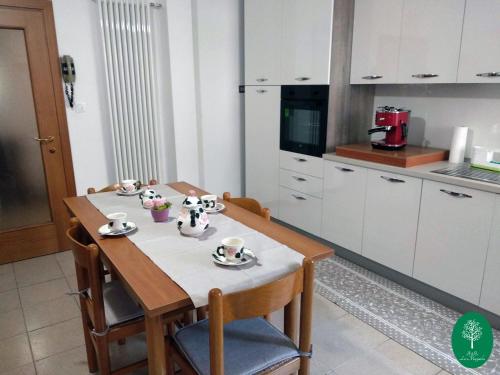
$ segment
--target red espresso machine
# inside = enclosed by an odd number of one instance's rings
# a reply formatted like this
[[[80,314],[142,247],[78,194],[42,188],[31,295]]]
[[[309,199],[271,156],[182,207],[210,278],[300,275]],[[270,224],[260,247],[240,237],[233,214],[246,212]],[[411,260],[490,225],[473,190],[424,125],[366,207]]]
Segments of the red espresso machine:
[[[368,131],[369,135],[380,132],[385,132],[385,138],[382,140],[372,141],[372,147],[375,148],[389,150],[396,150],[405,147],[407,143],[408,127],[409,119],[411,111],[406,109],[387,106],[377,108],[375,116],[375,127]]]

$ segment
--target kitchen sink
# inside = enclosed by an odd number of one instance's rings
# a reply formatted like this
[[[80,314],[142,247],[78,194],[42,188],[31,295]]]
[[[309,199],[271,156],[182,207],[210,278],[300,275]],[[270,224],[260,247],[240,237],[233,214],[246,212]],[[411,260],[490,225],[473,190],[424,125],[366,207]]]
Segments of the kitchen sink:
[[[487,182],[495,184],[500,185],[500,172],[495,172],[473,167],[470,164],[466,163],[455,166],[436,170],[430,172],[456,177],[458,177]]]

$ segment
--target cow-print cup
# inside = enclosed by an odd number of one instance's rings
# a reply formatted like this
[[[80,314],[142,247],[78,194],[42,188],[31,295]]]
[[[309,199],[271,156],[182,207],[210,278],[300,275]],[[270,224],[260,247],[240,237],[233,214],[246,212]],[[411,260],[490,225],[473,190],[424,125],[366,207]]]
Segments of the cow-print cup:
[[[211,210],[215,208],[216,207],[217,199],[217,195],[202,195],[201,198],[203,204],[203,208],[206,209]]]
[[[111,232],[120,232],[127,228],[127,214],[123,212],[118,212],[116,213],[112,213],[106,216],[109,221],[108,226]]]

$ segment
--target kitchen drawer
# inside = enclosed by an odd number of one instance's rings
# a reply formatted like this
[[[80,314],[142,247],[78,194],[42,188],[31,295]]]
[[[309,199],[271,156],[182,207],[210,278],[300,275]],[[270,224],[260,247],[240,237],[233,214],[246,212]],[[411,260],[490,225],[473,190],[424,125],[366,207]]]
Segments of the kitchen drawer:
[[[323,177],[323,159],[321,158],[280,150],[280,168],[286,169],[304,174],[321,178]]]
[[[306,175],[296,172],[284,169],[280,169],[280,186],[282,186],[300,192],[320,198],[322,198],[323,192],[323,180],[319,178]]]
[[[313,234],[320,236],[322,205],[322,199],[321,199],[286,188],[280,186],[279,213],[280,220]]]

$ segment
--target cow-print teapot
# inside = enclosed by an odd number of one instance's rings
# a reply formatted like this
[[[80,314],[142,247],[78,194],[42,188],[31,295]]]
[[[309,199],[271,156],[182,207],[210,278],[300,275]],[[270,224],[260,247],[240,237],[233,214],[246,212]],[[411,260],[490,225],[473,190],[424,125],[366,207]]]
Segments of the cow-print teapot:
[[[153,190],[148,187],[144,191],[139,194],[139,198],[141,201],[143,208],[150,209],[153,207],[153,199],[157,198],[161,198],[161,195],[158,194]]]
[[[180,212],[177,222],[177,227],[182,234],[189,236],[197,236],[202,234],[209,226],[208,214],[203,210],[201,198],[197,197],[195,191],[191,190],[184,200]]]

